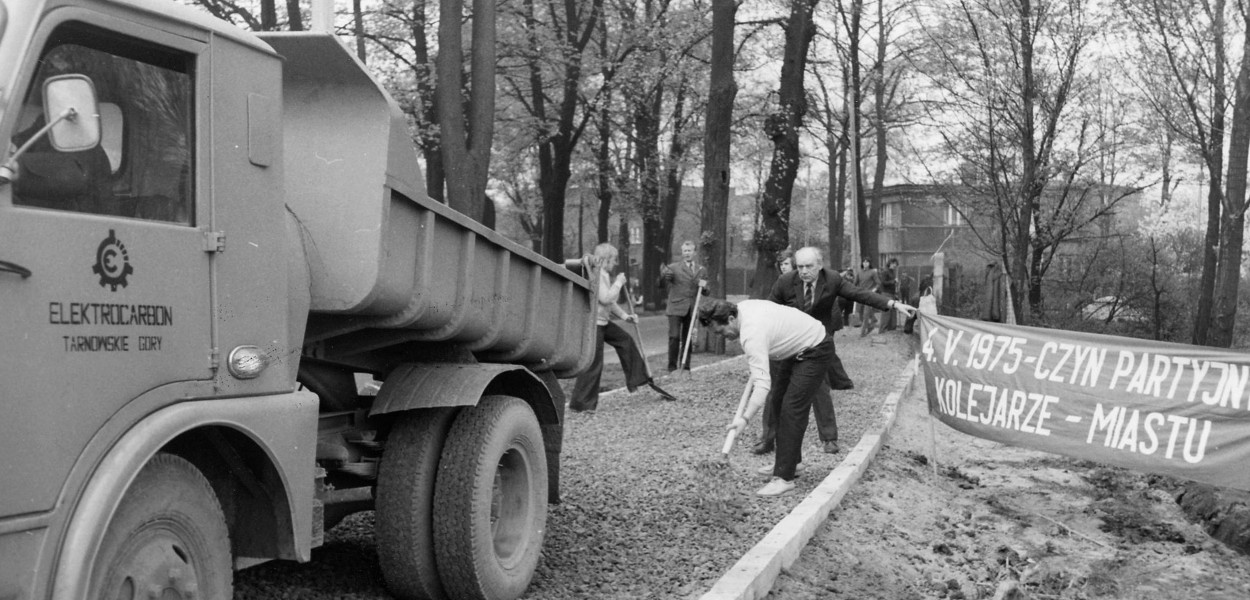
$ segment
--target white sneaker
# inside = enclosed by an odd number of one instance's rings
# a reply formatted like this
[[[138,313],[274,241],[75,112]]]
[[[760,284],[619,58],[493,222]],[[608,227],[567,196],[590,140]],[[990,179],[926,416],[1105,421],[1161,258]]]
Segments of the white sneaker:
[[[774,469],[774,465],[766,465],[757,469],[757,473],[760,475],[772,476]],[[805,471],[806,467],[804,463],[798,463],[795,468],[795,475],[797,476]]]
[[[773,497],[783,495],[793,490],[795,486],[794,482],[787,481],[778,477],[774,477],[770,482],[756,492],[758,496]]]

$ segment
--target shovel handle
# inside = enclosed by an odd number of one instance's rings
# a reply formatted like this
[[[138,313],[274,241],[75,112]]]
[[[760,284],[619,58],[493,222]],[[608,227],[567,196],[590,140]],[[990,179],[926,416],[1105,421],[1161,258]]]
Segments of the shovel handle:
[[[690,349],[698,317],[698,311],[703,289],[702,287],[697,287],[696,294],[693,304],[691,316],[691,322],[687,332],[685,343],[682,349],[678,370],[685,369],[686,362],[690,355]]]
[[[743,415],[748,401],[753,390],[753,382],[749,381],[745,387],[734,416],[735,421]],[[725,441],[722,450],[722,454],[728,455],[732,449],[740,430],[734,429],[727,433]]]
[[[728,455],[732,449],[735,443],[738,431],[735,429],[728,433],[721,451],[722,455]]]

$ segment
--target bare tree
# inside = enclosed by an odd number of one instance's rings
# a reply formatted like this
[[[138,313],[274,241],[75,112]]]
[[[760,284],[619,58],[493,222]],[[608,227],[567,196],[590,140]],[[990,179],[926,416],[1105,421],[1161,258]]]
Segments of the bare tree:
[[[463,77],[462,20],[463,0],[440,0],[439,53],[437,64],[438,90],[438,115],[444,164],[447,171],[447,194],[450,207],[478,221],[488,214],[485,195],[494,127],[495,86],[495,4],[487,0],[473,0],[471,55],[471,84],[467,115],[462,98]]]
[[[799,134],[807,108],[804,78],[809,47],[815,32],[813,17],[816,0],[793,0],[784,26],[785,44],[776,106],[765,122],[765,131],[773,143],[773,153],[761,203],[761,222],[755,241],[757,251],[755,275],[751,292],[752,297],[765,298],[777,276],[776,255],[788,246],[791,197],[799,163]]]
[[[1226,113],[1228,109],[1227,46],[1229,38],[1225,0],[1215,0],[1192,6],[1160,0],[1148,0],[1140,2],[1122,2],[1121,6],[1131,20],[1138,39],[1140,85],[1152,107],[1171,130],[1200,156],[1208,176],[1207,217],[1202,269],[1192,340],[1195,344],[1211,344],[1210,338],[1219,260],[1221,213],[1225,201],[1224,172]]]
[[[933,128],[945,150],[962,162],[954,174],[963,191],[948,198],[971,226],[991,260],[1002,261],[1011,280],[1012,307],[1021,322],[1044,321],[1043,278],[1060,244],[1088,225],[1111,214],[1118,203],[1139,191],[1131,186],[1107,189],[1098,182],[1093,165],[1114,148],[1115,140],[1101,136],[1093,110],[1082,102],[1101,75],[1088,67],[1088,47],[1102,26],[1098,16],[1084,3],[1038,0],[951,0],[929,8],[917,6],[916,17],[926,36],[926,52],[917,55],[918,71],[926,74],[934,90],[926,107],[942,126]]]
[[[429,197],[440,202],[445,202],[444,185],[445,177],[439,140],[436,106],[437,102],[436,81],[429,46],[428,28],[430,24],[428,0],[389,0],[378,8],[379,19],[373,27],[363,32],[363,36],[407,71],[413,82],[409,86],[392,90],[403,109],[413,121],[415,130],[414,138],[420,149],[425,162],[426,192]]]
[[[514,68],[504,67],[504,79],[508,95],[522,106],[533,121],[532,135],[537,148],[537,177],[542,196],[542,255],[560,261],[564,253],[564,217],[567,189],[571,177],[574,153],[593,110],[578,110],[587,104],[582,96],[584,59],[602,12],[602,0],[567,0],[542,6],[532,0],[523,0],[513,26],[525,40],[521,43],[507,42],[507,58],[521,63]]]
[[[705,125],[704,146],[703,193],[699,244],[706,262],[710,288],[718,290],[725,289],[728,207],[730,188],[731,129],[737,85],[733,73],[734,55],[734,26],[737,10],[737,0],[712,0],[712,35],[709,95]],[[717,338],[714,343],[720,345],[714,350],[723,351],[723,339]]]

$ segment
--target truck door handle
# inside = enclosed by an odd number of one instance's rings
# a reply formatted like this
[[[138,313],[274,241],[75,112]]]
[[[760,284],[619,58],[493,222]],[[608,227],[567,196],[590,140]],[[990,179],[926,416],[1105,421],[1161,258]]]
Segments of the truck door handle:
[[[20,275],[24,280],[33,274],[30,270],[17,264],[8,261],[0,260],[0,272],[11,272]]]

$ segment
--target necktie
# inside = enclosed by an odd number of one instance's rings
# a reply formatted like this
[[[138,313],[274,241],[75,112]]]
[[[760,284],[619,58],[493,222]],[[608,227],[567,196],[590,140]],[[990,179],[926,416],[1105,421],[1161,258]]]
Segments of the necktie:
[[[686,265],[689,270],[693,271],[693,263],[691,262],[687,262]]]
[[[814,299],[814,287],[812,283],[808,282],[805,286],[805,309],[809,310],[812,306]]]

